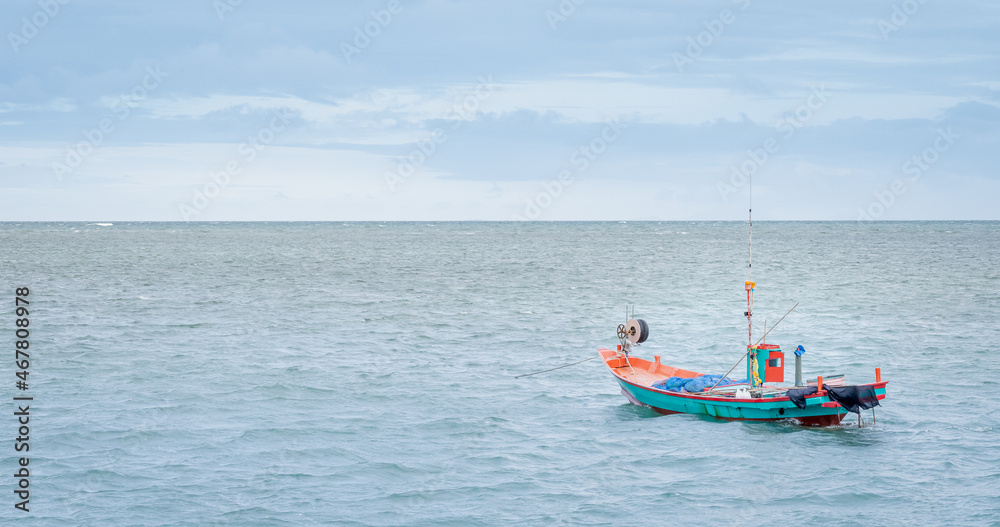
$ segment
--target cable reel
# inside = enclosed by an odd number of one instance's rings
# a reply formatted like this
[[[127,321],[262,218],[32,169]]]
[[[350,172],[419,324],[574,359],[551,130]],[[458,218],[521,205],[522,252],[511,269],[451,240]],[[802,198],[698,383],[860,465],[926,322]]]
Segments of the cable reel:
[[[649,325],[642,319],[634,318],[634,312],[630,313],[631,310],[627,306],[626,311],[626,323],[618,325],[617,333],[620,343],[619,350],[627,356],[632,350],[633,345],[639,345],[647,340],[649,335]]]
[[[646,341],[649,335],[649,325],[642,319],[630,319],[626,325],[626,331],[628,340],[634,344],[640,344]]]
[[[637,345],[647,341],[649,334],[649,325],[642,319],[631,319],[625,324],[620,324],[617,329],[617,335],[624,349],[630,349],[632,344]]]

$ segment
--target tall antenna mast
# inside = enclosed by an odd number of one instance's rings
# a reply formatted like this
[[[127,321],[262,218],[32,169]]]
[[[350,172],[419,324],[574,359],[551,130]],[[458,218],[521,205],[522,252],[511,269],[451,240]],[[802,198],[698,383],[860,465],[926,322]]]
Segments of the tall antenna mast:
[[[753,296],[755,284],[752,280],[752,173],[748,176],[749,182],[749,197],[748,220],[748,279],[745,284],[748,305],[746,313],[748,324],[748,348],[753,346],[752,327]]]

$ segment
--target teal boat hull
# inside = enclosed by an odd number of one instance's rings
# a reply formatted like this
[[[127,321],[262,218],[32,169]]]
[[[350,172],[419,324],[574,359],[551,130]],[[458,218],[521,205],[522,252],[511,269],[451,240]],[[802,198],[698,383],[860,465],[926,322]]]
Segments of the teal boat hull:
[[[847,412],[844,408],[830,399],[824,390],[805,398],[806,408],[798,408],[787,396],[768,397],[757,399],[750,399],[716,396],[706,396],[693,393],[682,393],[666,391],[638,384],[625,379],[609,364],[611,370],[622,389],[622,393],[634,404],[648,407],[660,413],[667,414],[682,413],[707,416],[722,419],[767,421],[772,420],[793,419],[804,425],[823,426],[839,424]],[[884,399],[886,395],[886,382],[877,382],[872,384],[878,399]]]

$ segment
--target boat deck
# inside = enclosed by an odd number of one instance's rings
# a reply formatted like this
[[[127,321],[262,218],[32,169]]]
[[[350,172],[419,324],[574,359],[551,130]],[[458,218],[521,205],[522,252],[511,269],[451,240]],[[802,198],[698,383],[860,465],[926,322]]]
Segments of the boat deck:
[[[674,376],[688,378],[699,377],[702,373],[676,368],[660,363],[658,355],[653,362],[633,356],[626,359],[616,358],[616,353],[610,350],[602,349],[600,353],[610,368],[623,378],[633,383],[649,387],[654,382]]]
[[[697,377],[704,374],[660,364],[658,360],[653,362],[633,356],[626,360],[616,358],[615,352],[601,349],[601,354],[615,374],[627,381],[640,386],[649,387],[656,382],[674,376],[689,378]],[[704,397],[716,397],[730,399],[734,396],[735,390],[740,387],[750,387],[746,384],[731,385],[697,394]],[[784,397],[786,391],[792,386],[766,386],[751,389],[762,398]]]
[[[658,381],[671,376],[660,373],[656,373],[650,372],[644,369],[627,366],[612,368],[614,372],[623,378],[631,382],[644,386],[649,386]],[[635,363],[635,359],[630,359],[630,362]]]

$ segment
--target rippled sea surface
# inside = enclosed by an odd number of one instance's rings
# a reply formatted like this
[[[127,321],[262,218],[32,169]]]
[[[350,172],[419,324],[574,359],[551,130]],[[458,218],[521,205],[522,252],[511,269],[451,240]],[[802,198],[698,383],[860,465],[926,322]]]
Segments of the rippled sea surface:
[[[805,375],[846,373],[849,381],[871,382],[879,366],[890,395],[862,429],[852,416],[841,427],[803,428],[787,423],[730,422],[684,415],[663,416],[629,404],[604,366],[595,360],[534,377],[516,376],[587,358],[617,343],[614,332],[630,303],[651,326],[651,337],[637,354],[699,371],[721,374],[739,358],[745,342],[746,223],[474,223],[86,224],[82,223],[0,224],[0,334],[9,359],[0,362],[0,459],[3,475],[15,472],[14,287],[31,289],[31,513],[14,510],[16,477],[0,477],[2,525],[500,525],[807,524],[811,525],[998,524],[1000,517],[1000,222],[755,223],[754,279],[757,283],[756,321],[772,323],[797,301],[798,307],[767,339],[788,349],[803,344]]]

